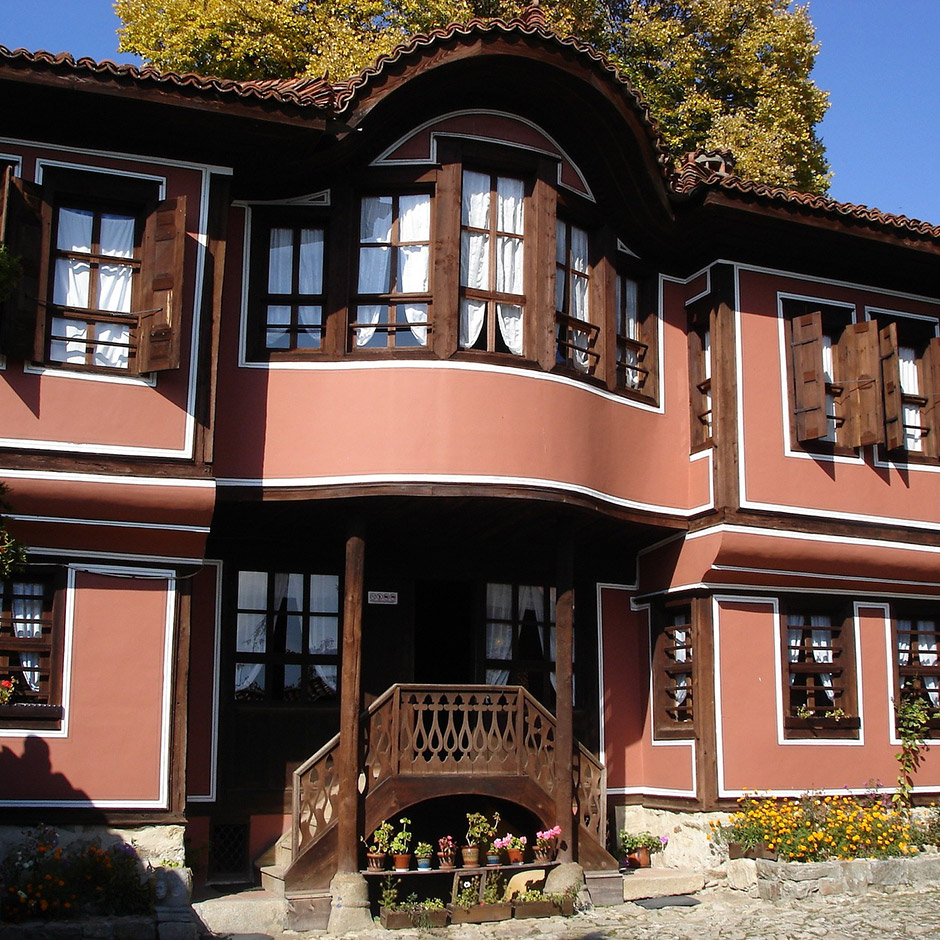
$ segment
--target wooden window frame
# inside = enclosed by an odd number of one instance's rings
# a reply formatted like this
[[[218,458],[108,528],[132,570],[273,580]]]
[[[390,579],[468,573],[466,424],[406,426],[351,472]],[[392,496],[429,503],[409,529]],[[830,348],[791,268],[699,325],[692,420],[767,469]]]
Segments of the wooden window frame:
[[[4,351],[11,356],[61,369],[108,375],[135,375],[178,369],[180,360],[186,230],[186,196],[177,196],[157,202],[157,182],[99,172],[49,167],[42,186],[14,177],[8,170],[3,177],[2,208],[4,241],[21,259],[23,274],[16,297],[7,305],[3,341]],[[140,259],[132,288],[131,312],[118,316],[134,321],[127,369],[62,362],[49,358],[52,321],[59,307],[52,303],[55,268],[55,235],[59,210],[73,206],[106,210],[117,206],[133,215],[138,224],[135,245],[139,242]],[[105,323],[119,319],[106,311],[89,311],[100,315],[87,318]]]
[[[940,608],[911,602],[900,602],[891,606],[892,661],[894,681],[894,700],[897,704],[905,694],[913,693],[925,701],[930,711],[930,716],[927,727],[933,731],[940,731],[940,705],[933,703],[922,681],[927,675],[937,679],[940,686],[940,652],[937,648],[940,642]],[[917,637],[925,634],[934,636],[934,650],[926,649],[936,661],[933,665],[919,663]],[[934,631],[919,631],[914,625],[917,621],[934,623]],[[900,642],[903,635],[908,635],[910,645],[908,651],[901,651]],[[900,627],[901,621],[909,621],[912,629],[902,631]]]
[[[610,287],[607,299],[610,315],[606,324],[611,340],[607,347],[610,351],[607,375],[609,388],[626,397],[654,405],[659,401],[658,341],[659,319],[656,313],[656,301],[653,280],[640,266],[629,262],[617,248],[617,240],[613,238],[609,253]],[[627,319],[625,282],[632,282],[636,288],[636,338],[630,337],[626,330]],[[635,384],[627,380],[628,369],[638,377]],[[631,354],[636,358],[636,366],[625,365]]]
[[[427,354],[434,345],[435,271],[436,201],[433,187],[421,186],[417,187],[389,187],[361,192],[355,202],[355,242],[352,297],[349,308],[346,347],[347,355],[368,356],[406,353],[411,356]],[[360,249],[374,244],[361,241],[359,233],[363,199],[372,196],[390,196],[393,201],[389,264],[391,283],[389,291],[376,294],[359,293],[358,284]],[[417,244],[428,246],[428,286],[426,291],[409,293],[397,289],[398,255],[401,248]],[[402,196],[426,195],[429,199],[429,237],[427,242],[407,242],[400,239],[400,213],[399,202]],[[356,310],[359,306],[369,304],[387,307],[387,319],[374,324],[358,323]],[[414,324],[398,320],[398,308],[412,304],[427,306],[426,322]],[[373,329],[375,334],[387,337],[385,346],[356,346],[356,331],[364,327]],[[397,346],[398,333],[409,334],[413,326],[423,326],[427,331],[425,344]]]
[[[329,249],[329,237],[326,214],[307,208],[297,208],[289,210],[271,211],[263,209],[252,209],[250,243],[248,327],[247,355],[250,361],[282,361],[303,360],[323,357],[326,348],[327,310],[326,302]],[[297,287],[299,275],[299,233],[306,228],[323,232],[323,269],[321,273],[321,292],[317,294],[304,294],[295,289],[289,294],[273,294],[268,291],[271,231],[278,228],[291,229],[293,258],[292,275],[293,287]],[[288,349],[268,347],[266,339],[267,320],[266,307],[275,303],[292,308],[288,329],[291,345]],[[319,345],[315,347],[299,347],[295,341],[304,328],[299,324],[298,311],[299,306],[319,306],[321,310],[319,329]]]
[[[256,568],[241,568],[234,572],[232,580],[232,601],[233,621],[230,676],[232,684],[229,698],[235,707],[322,708],[336,709],[340,695],[342,632],[341,577],[323,572],[290,572]],[[265,635],[265,649],[259,652],[239,651],[237,628],[239,614],[259,614],[258,608],[239,607],[238,596],[240,575],[258,572],[266,576]],[[335,653],[310,653],[308,639],[309,619],[316,616],[336,618],[337,640]],[[314,610],[311,606],[310,577],[317,576],[337,577],[337,611]],[[302,579],[302,601],[300,611],[287,611],[285,598],[276,610],[273,603],[275,577],[279,575],[298,576]],[[235,676],[239,665],[261,665],[265,671],[265,683],[260,695],[240,697],[235,687]],[[304,698],[304,691],[310,690],[317,665],[336,666],[336,690],[332,693]],[[301,670],[301,691],[296,698],[284,698],[283,670],[289,666],[299,666]],[[299,651],[289,652],[285,649],[287,616],[301,617],[301,639]]]
[[[714,364],[713,345],[712,341],[715,335],[715,321],[713,304],[707,299],[688,308],[688,333],[690,396],[690,436],[692,452],[713,446],[715,437],[715,396],[713,386]]]
[[[902,454],[909,463],[935,462],[940,456],[940,340],[937,321],[898,315],[876,313],[874,319],[878,332],[881,367],[881,384],[884,419],[884,434],[881,439],[886,451],[895,455]],[[916,395],[905,392],[902,385],[899,352],[903,347],[914,348],[919,389]],[[907,431],[914,426],[904,422],[905,406],[913,406],[919,408],[923,447],[919,450],[909,447],[907,441]]]
[[[560,210],[556,215],[556,250],[555,271],[556,289],[555,312],[556,336],[556,362],[578,376],[593,376],[600,365],[601,355],[597,348],[603,319],[594,308],[596,276],[593,247],[595,239],[587,228],[574,222]],[[572,228],[584,232],[588,243],[588,270],[583,272],[576,270],[571,261],[571,248]],[[581,320],[571,315],[572,301],[572,289],[577,279],[585,281],[585,295],[587,299],[589,320]],[[558,230],[564,231],[564,258],[558,259]],[[577,360],[578,355],[586,357],[586,364],[582,367]],[[561,279],[561,310],[558,304],[559,291],[558,280]],[[578,338],[581,334],[585,337],[583,346],[578,346]]]
[[[695,696],[695,650],[697,634],[693,618],[693,603],[689,601],[667,603],[656,607],[652,611],[650,657],[652,680],[652,721],[654,734],[657,738],[670,739],[694,738],[696,733],[694,700]],[[681,629],[686,634],[682,642],[677,641],[676,635]],[[680,690],[686,692],[680,703]],[[680,685],[680,677],[684,677],[685,685]]]
[[[45,566],[31,566],[20,574],[0,582],[0,677],[16,679],[13,701],[0,707],[0,729],[24,727],[39,730],[57,730],[60,726],[64,711],[62,702],[65,588],[64,571]],[[25,584],[42,586],[42,635],[39,639],[15,637],[13,623],[14,585]],[[37,652],[40,657],[40,687],[34,693],[24,679],[24,668],[17,658],[21,652]]]
[[[855,630],[854,616],[849,604],[829,603],[816,597],[812,603],[790,600],[780,605],[780,646],[784,736],[788,739],[819,737],[838,739],[858,739],[860,722],[858,713],[858,679],[856,667]],[[797,646],[799,661],[791,663],[788,617],[798,615],[808,621],[815,615],[829,617],[829,624],[814,629],[831,630],[831,646],[814,646],[811,633],[814,628],[810,621],[800,626],[805,634]],[[832,662],[817,661],[814,651],[821,649],[832,649]],[[822,676],[829,674],[834,698],[829,703]],[[840,708],[845,714],[839,718],[826,713]],[[802,706],[812,711],[809,715],[797,714]],[[792,673],[798,679],[793,685],[789,682]]]

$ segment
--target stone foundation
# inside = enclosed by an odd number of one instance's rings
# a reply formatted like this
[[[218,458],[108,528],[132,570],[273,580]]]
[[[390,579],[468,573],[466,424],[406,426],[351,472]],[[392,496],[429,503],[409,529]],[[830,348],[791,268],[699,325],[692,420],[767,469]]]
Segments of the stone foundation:
[[[152,825],[123,829],[115,829],[102,825],[58,825],[52,827],[58,833],[59,845],[65,847],[74,842],[89,842],[97,838],[104,849],[119,843],[132,844],[143,862],[150,862],[154,867],[167,863],[180,867],[185,864],[184,825]],[[0,857],[6,855],[9,849],[22,842],[30,831],[35,831],[36,826],[0,826]]]
[[[655,836],[666,835],[669,841],[663,852],[652,854],[652,867],[657,868],[708,870],[717,867],[728,857],[726,847],[716,845],[708,838],[711,832],[710,822],[726,822],[729,814],[714,812],[680,812],[647,808],[639,805],[613,806],[615,836],[624,828],[636,833],[648,831]]]

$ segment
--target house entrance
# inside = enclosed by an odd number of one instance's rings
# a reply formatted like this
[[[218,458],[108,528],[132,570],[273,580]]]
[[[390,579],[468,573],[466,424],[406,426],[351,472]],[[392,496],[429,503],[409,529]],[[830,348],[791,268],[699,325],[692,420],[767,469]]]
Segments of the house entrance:
[[[476,667],[477,647],[475,640],[475,607],[477,592],[476,586],[472,581],[421,581],[416,583],[414,617],[414,680],[419,683],[438,684],[468,684],[481,681]]]

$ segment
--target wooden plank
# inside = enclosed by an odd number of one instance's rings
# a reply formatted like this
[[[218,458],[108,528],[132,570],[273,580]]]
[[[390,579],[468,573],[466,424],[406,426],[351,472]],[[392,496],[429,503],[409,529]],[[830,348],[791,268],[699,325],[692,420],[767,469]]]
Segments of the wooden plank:
[[[177,593],[176,622],[174,641],[173,708],[169,759],[170,763],[170,800],[169,809],[173,812],[183,813],[186,803],[188,721],[188,702],[192,605],[192,580],[187,578],[175,581]]]
[[[710,597],[694,598],[692,603],[693,637],[693,687],[696,691],[694,718],[696,741],[695,755],[699,805],[704,811],[717,808],[718,792],[717,740],[717,714],[714,687],[714,648]]]

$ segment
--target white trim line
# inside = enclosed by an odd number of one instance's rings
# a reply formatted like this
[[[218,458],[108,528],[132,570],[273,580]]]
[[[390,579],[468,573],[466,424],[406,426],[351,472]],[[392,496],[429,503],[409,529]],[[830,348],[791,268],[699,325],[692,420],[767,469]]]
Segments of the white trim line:
[[[210,533],[210,527],[168,523],[125,521],[65,517],[25,515],[7,513],[6,518],[18,521],[40,523],[61,523],[72,525],[130,528],[141,528],[151,530],[190,532],[196,534],[206,534]]]
[[[267,488],[295,487],[303,486],[316,488],[352,484],[405,483],[467,484],[517,486],[558,490],[592,497],[621,507],[656,512],[680,518],[697,513],[709,507],[677,508],[642,502],[608,494],[593,488],[564,481],[525,477],[464,474],[378,473],[315,477],[281,478],[219,478],[216,482],[221,487],[253,486]]]
[[[126,476],[78,472],[8,469],[0,467],[0,477],[11,479],[57,480],[63,482],[80,482],[171,487],[215,488],[217,482],[213,479],[203,479],[162,477]]]

